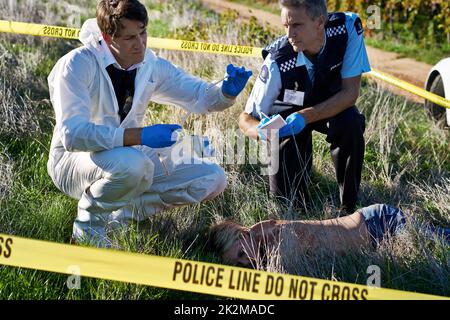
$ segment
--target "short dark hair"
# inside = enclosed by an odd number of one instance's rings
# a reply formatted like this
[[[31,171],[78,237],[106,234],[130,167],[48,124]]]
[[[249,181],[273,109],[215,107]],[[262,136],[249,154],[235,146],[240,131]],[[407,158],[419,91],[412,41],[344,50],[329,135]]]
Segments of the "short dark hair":
[[[100,0],[97,5],[96,15],[97,19],[97,23],[102,33],[105,33],[112,37],[118,36],[123,26],[121,23],[121,19],[125,18],[131,20],[139,21],[143,23],[146,28],[148,21],[148,14],[144,5],[137,0]]]
[[[310,18],[314,20],[322,16],[326,19],[328,15],[327,12],[327,4],[326,0],[279,0],[280,7],[285,8],[305,8],[307,13]]]

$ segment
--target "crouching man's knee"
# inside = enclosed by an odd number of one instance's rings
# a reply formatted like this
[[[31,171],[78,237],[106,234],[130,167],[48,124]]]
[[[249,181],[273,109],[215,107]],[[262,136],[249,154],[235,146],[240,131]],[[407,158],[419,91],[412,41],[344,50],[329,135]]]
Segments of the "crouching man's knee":
[[[216,165],[215,164],[213,171],[215,173],[213,173],[215,177],[214,182],[211,186],[211,192],[207,198],[208,199],[212,199],[216,197],[224,192],[227,186],[227,180],[225,172],[220,166]]]
[[[103,195],[108,197],[115,201],[126,198],[138,196],[147,190],[153,181],[154,165],[148,157],[140,151],[133,148],[117,148],[113,153],[109,154],[109,158],[105,166],[104,160],[102,167],[104,174],[102,181],[93,185],[94,191],[91,187],[91,192],[95,194],[95,189],[102,189],[108,193]],[[98,159],[102,155],[97,155]]]
[[[191,183],[189,188],[188,193],[192,196],[198,201],[203,201],[212,199],[223,193],[226,188],[227,184],[227,180],[225,172],[221,167],[215,164],[202,164],[201,173],[202,171],[202,177]]]

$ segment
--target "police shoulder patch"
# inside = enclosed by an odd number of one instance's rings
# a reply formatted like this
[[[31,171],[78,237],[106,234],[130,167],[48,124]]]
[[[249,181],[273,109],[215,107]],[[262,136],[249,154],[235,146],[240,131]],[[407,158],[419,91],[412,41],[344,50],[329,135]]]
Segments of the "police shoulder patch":
[[[260,72],[259,77],[259,78],[263,83],[267,83],[267,82],[269,75],[269,71],[267,65],[263,65]]]
[[[360,18],[358,17],[357,17],[354,23],[354,26],[356,31],[358,35],[362,34],[364,30],[363,29],[362,23]]]

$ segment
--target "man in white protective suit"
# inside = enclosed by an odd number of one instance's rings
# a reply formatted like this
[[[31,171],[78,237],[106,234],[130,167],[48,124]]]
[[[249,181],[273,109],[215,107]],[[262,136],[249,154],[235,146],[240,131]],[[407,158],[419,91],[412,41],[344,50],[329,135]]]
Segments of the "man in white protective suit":
[[[64,194],[79,200],[77,216],[73,226],[72,239],[76,242],[83,241],[101,247],[112,247],[110,231],[125,230],[131,221],[141,221],[160,211],[177,206],[197,203],[214,198],[223,192],[226,186],[226,177],[223,168],[205,159],[176,165],[168,176],[158,155],[169,155],[174,143],[173,132],[182,127],[175,124],[158,124],[147,126],[143,125],[144,115],[149,101],[182,107],[189,112],[202,114],[224,110],[233,104],[237,95],[242,91],[252,72],[228,64],[226,80],[219,84],[214,85],[188,74],[166,60],[158,57],[147,47],[147,30],[148,18],[146,9],[138,0],[100,0],[97,6],[96,19],[87,20],[82,27],[79,38],[84,45],[73,50],[59,60],[48,77],[51,101],[55,111],[56,120],[48,164],[48,172],[54,183]]]

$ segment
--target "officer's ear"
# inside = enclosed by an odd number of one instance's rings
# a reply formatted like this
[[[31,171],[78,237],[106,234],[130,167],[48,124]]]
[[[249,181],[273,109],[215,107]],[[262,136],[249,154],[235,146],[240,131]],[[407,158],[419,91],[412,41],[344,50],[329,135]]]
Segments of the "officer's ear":
[[[324,28],[326,23],[326,19],[325,18],[322,14],[321,16],[317,18],[317,26],[319,30],[325,29]]]

